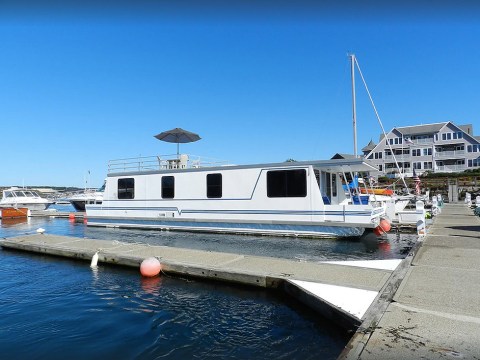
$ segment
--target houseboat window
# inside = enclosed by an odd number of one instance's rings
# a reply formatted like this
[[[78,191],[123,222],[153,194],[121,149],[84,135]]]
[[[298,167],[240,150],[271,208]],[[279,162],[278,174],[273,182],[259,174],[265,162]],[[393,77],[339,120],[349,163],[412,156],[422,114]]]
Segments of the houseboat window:
[[[327,195],[330,199],[332,195],[332,188],[331,177],[331,173],[327,172],[325,174],[326,192]]]
[[[221,198],[222,196],[222,175],[220,174],[207,174],[207,198]]]
[[[285,170],[271,171],[267,172],[267,197],[306,197],[307,192],[306,177],[306,169],[300,169],[298,170]]]
[[[125,178],[121,179],[118,179],[118,199],[133,199],[134,197],[134,186],[135,188],[134,178]]]
[[[162,198],[174,198],[174,186],[175,182],[174,180],[174,176],[163,176],[162,179]]]

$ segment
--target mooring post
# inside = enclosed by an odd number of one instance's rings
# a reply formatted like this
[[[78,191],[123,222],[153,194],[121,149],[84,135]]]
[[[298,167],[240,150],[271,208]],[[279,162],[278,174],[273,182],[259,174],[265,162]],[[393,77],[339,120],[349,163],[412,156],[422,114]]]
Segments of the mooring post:
[[[422,237],[426,235],[425,219],[426,213],[423,202],[419,200],[419,201],[416,202],[416,213],[417,233],[419,237]]]
[[[438,201],[436,196],[433,196],[432,199],[432,215],[435,216],[439,213]]]

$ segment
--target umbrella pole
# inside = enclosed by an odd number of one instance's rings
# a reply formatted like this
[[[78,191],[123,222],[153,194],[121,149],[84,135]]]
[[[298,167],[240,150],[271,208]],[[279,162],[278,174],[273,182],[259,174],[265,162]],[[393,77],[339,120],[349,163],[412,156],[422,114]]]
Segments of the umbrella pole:
[[[179,143],[177,143],[177,158],[179,158]]]

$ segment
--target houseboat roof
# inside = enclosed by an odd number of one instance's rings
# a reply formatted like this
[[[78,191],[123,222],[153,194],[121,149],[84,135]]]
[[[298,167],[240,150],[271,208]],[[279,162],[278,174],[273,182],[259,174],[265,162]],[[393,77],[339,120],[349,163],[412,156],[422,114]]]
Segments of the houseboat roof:
[[[246,165],[231,165],[209,166],[198,166],[182,168],[167,168],[160,166],[156,168],[148,167],[143,167],[139,162],[137,166],[127,166],[126,168],[133,170],[123,171],[119,168],[112,170],[111,168],[107,176],[111,177],[139,175],[162,173],[171,173],[217,171],[262,168],[266,168],[271,169],[276,168],[280,169],[312,166],[323,169],[329,172],[357,172],[378,171],[377,167],[368,161],[361,158],[347,159],[314,160],[306,161],[294,161],[275,163],[254,164]]]

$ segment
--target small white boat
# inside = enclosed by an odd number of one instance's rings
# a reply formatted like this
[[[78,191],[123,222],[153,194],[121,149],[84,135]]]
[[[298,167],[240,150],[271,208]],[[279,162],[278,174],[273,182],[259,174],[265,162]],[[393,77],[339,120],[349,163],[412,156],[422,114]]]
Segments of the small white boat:
[[[18,208],[27,208],[30,210],[44,210],[48,208],[54,202],[40,196],[36,191],[15,187],[11,187],[11,188],[4,190],[2,198],[0,202],[0,208],[5,208],[9,207]]]
[[[105,186],[105,183],[102,187],[97,190],[86,190],[80,193],[74,194],[67,199],[77,211],[85,211],[86,204],[102,204]]]
[[[110,162],[102,204],[86,204],[87,226],[96,226],[236,233],[320,237],[359,237],[368,229],[376,228],[385,212],[384,207],[376,207],[368,203],[353,203],[342,189],[341,178],[348,172],[367,172],[376,169],[362,159],[290,162],[250,165],[205,164],[199,159],[193,161],[191,156],[180,155],[170,160],[164,156],[145,158],[117,160]]]

